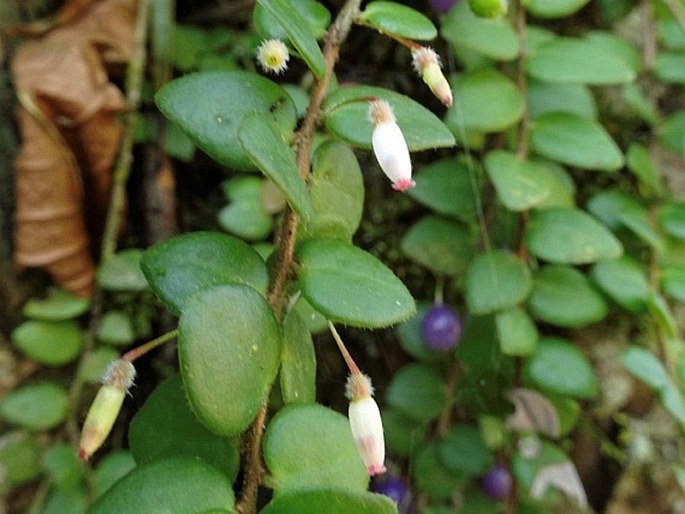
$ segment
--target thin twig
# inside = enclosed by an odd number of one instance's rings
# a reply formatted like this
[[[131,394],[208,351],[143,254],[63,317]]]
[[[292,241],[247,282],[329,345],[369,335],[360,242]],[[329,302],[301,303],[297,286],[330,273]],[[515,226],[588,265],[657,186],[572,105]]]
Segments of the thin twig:
[[[141,103],[141,93],[147,54],[146,50],[149,4],[149,0],[139,0],[137,18],[134,35],[134,52],[128,66],[126,83],[127,95],[127,108],[124,120],[124,130],[117,161],[113,174],[113,182],[109,207],[106,220],[101,249],[101,261],[105,263],[115,252],[125,206],[125,197],[126,185],[131,171],[133,140],[133,131],[134,117]]]

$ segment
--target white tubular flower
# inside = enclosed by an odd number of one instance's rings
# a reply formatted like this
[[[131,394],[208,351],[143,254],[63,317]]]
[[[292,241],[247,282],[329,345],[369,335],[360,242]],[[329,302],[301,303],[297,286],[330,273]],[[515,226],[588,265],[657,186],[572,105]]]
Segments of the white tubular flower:
[[[409,151],[403,134],[396,122],[395,117],[389,104],[383,100],[374,100],[370,102],[369,117],[374,127],[372,139],[372,144],[376,158],[382,170],[391,181],[395,190],[402,192],[415,186],[415,182],[411,179],[412,169]]]
[[[257,60],[261,68],[266,72],[270,72],[276,74],[282,74],[288,67],[288,62],[290,58],[289,52],[287,47],[281,40],[275,39],[270,39],[262,41],[257,50]]]
[[[348,413],[351,430],[360,455],[367,468],[367,472],[371,476],[384,473],[386,469],[384,465],[385,449],[383,427],[379,409],[375,401],[372,397],[373,389],[369,378],[361,373],[353,373],[348,378],[346,389],[346,394],[350,402]]]
[[[82,429],[79,447],[79,457],[83,460],[87,460],[103,443],[109,434],[119,413],[126,394],[133,383],[136,373],[135,369],[131,363],[122,359],[117,359],[110,364],[102,379],[103,384],[100,388],[89,410]]]
[[[420,47],[412,51],[412,60],[414,68],[436,97],[445,105],[449,107],[453,102],[452,91],[441,69],[441,65],[439,57],[431,48],[424,47]]]

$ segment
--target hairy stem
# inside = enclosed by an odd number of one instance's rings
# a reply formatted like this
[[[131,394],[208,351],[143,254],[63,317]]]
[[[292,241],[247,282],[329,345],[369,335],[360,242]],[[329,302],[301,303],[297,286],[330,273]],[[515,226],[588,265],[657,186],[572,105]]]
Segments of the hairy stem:
[[[340,46],[346,38],[359,13],[361,0],[347,0],[327,33],[324,49],[325,71],[323,77],[316,81],[313,87],[306,115],[296,137],[296,160],[301,179],[307,183],[310,174],[311,154],[314,134],[320,120],[321,109],[335,65],[339,57]],[[245,474],[242,495],[236,507],[240,514],[255,514],[257,507],[257,495],[263,472],[263,465],[261,457],[261,444],[268,405],[265,399],[255,420],[247,432],[245,458]],[[271,281],[267,299],[276,316],[280,317],[284,303],[285,292],[292,269],[297,230],[299,220],[292,209],[287,207],[281,227],[278,242],[278,257],[276,269]]]

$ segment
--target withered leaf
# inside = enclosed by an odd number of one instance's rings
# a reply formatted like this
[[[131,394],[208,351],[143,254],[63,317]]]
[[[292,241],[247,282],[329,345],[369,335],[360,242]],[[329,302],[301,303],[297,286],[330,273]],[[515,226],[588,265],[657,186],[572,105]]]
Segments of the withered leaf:
[[[94,283],[94,252],[105,216],[111,184],[111,170],[116,157],[123,126],[118,119],[126,104],[122,92],[109,80],[105,66],[106,62],[123,62],[131,56],[136,0],[103,0],[92,2],[77,0],[71,6],[88,6],[78,17],[75,10],[66,5],[62,12],[72,13],[60,20],[66,22],[39,39],[24,43],[12,58],[12,74],[21,106],[18,115],[23,145],[15,164],[17,197],[15,233],[15,261],[19,267],[41,267],[46,269],[60,286],[79,295],[89,296]]]

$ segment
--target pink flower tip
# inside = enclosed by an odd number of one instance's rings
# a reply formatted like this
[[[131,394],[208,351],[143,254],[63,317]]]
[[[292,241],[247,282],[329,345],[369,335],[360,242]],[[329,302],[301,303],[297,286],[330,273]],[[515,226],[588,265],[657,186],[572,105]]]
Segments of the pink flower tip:
[[[410,179],[403,178],[392,184],[393,189],[400,192],[404,192],[409,189],[413,188],[416,184],[414,180]]]
[[[383,474],[386,472],[386,468],[384,465],[380,464],[374,464],[376,465],[372,465],[368,466],[367,471],[369,475],[370,476],[374,476],[378,475]]]

